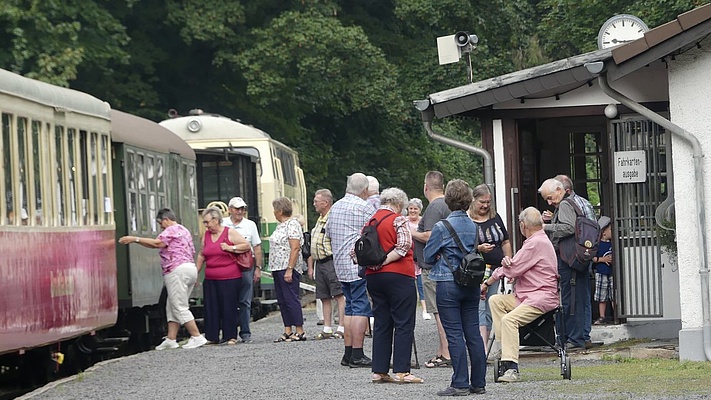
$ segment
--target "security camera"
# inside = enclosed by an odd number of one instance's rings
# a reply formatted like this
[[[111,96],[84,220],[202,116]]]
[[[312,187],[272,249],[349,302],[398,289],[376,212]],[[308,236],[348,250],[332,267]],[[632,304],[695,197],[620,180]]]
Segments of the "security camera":
[[[454,35],[454,39],[456,46],[461,47],[472,46],[472,48],[475,48],[478,42],[478,36],[465,31],[459,31]]]

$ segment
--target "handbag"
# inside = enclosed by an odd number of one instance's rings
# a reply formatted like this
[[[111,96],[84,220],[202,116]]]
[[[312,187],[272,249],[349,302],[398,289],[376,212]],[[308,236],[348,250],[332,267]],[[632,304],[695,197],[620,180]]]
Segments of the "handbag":
[[[478,237],[476,238],[475,243],[471,252],[467,252],[453,227],[447,220],[442,220],[443,223],[458,246],[464,256],[462,259],[458,268],[454,269],[445,255],[444,257],[446,262],[454,277],[455,282],[459,285],[465,287],[480,287],[486,268],[486,264],[480,253],[477,251]]]
[[[232,259],[241,270],[251,270],[253,266],[253,259],[252,250],[241,253],[236,253],[228,252],[228,253]],[[228,245],[235,245],[226,238],[225,241]]]

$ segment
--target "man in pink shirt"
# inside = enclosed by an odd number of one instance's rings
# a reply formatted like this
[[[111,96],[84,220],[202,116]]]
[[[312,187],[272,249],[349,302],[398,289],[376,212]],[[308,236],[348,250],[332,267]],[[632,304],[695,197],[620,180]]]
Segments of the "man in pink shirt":
[[[519,380],[518,362],[519,352],[519,326],[525,326],[547,312],[557,307],[559,303],[557,283],[557,260],[554,248],[543,229],[543,222],[540,212],[533,207],[528,207],[519,214],[519,228],[526,238],[522,247],[513,258],[505,257],[502,261],[502,268],[498,268],[481,286],[481,290],[484,294],[489,286],[504,276],[515,281],[514,294],[500,294],[492,296],[489,301],[497,341],[501,341],[502,354],[501,360],[506,372],[498,379],[502,382],[515,382]]]

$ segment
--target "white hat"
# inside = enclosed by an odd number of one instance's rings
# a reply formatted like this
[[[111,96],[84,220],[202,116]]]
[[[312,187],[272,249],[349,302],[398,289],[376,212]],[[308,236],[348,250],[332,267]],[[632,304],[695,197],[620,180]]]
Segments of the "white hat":
[[[245,208],[248,206],[247,205],[244,200],[240,197],[233,197],[229,202],[228,206],[234,208]]]
[[[26,210],[27,209],[22,208],[21,211],[21,219],[24,220],[28,219],[28,214]]]
[[[603,230],[611,223],[611,219],[609,217],[605,216],[601,216],[598,221],[598,225],[599,225],[601,230]]]

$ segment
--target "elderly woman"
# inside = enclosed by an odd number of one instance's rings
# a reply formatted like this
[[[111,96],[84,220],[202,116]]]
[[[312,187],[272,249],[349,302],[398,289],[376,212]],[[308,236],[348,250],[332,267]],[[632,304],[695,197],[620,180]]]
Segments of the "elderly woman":
[[[454,371],[449,387],[438,392],[438,396],[458,396],[470,393],[481,394],[486,392],[485,387],[486,359],[483,342],[479,329],[479,315],[480,287],[462,287],[454,281],[452,270],[459,266],[464,255],[444,223],[440,221],[435,224],[430,237],[424,249],[425,263],[434,264],[428,278],[437,282],[436,301],[441,321],[445,331]],[[456,179],[449,182],[446,187],[444,200],[451,212],[446,220],[450,223],[468,253],[472,250],[477,241],[477,225],[467,216],[467,211],[472,201],[472,191],[465,181]],[[468,366],[467,353],[471,364],[471,375],[468,374]]]
[[[293,204],[287,197],[276,198],[272,203],[274,215],[278,222],[277,226],[269,239],[270,245],[269,263],[272,274],[277,300],[284,325],[284,332],[274,342],[281,342],[302,341],[306,340],[306,335],[303,329],[303,316],[301,302],[299,298],[300,272],[296,267],[302,265],[301,246],[303,242],[303,232],[300,224],[296,218],[292,218]],[[291,328],[295,327],[295,333]]]
[[[236,263],[234,254],[251,251],[251,245],[238,231],[222,225],[223,215],[217,207],[210,207],[203,211],[202,218],[206,229],[203,246],[197,257],[197,265],[199,271],[205,263],[205,278],[203,282],[206,338],[212,343],[237,344],[238,306],[242,274],[241,268]],[[220,331],[222,335],[220,342]]]
[[[411,230],[416,230],[421,219],[422,219],[421,214],[423,208],[423,204],[421,200],[417,198],[413,198],[409,200],[407,208],[407,221]],[[428,313],[425,300],[423,283],[421,275],[422,271],[417,262],[417,259],[414,260],[415,267],[415,271],[417,292],[422,306],[422,316],[424,320],[429,320],[433,317]]]
[[[185,227],[178,223],[175,213],[166,207],[157,212],[156,221],[163,230],[156,239],[133,236],[124,236],[119,239],[119,243],[124,244],[136,243],[148,248],[159,249],[163,277],[168,296],[166,306],[166,312],[168,324],[168,333],[164,341],[155,350],[173,349],[180,347],[176,340],[180,326],[184,325],[191,336],[187,343],[181,347],[187,349],[196,348],[204,345],[207,341],[205,337],[201,335],[189,307],[189,295],[197,279],[198,270],[194,262],[194,256],[195,252],[191,234]]]
[[[368,224],[378,224],[377,231],[381,247],[389,252],[382,266],[369,266],[365,271],[368,290],[372,300],[374,321],[372,359],[373,382],[422,383],[423,379],[410,374],[410,357],[414,336],[415,317],[417,298],[414,282],[415,278],[414,262],[412,252],[412,241],[407,219],[400,213],[408,203],[406,193],[397,188],[387,188],[380,195],[381,206]],[[389,376],[391,353],[394,376]]]
[[[513,255],[508,233],[501,217],[495,210],[490,189],[485,183],[473,188],[473,200],[469,208],[469,216],[478,226],[478,250],[490,268],[491,273],[501,266],[502,259]],[[499,280],[496,280],[481,300],[479,306],[479,329],[486,348],[492,326],[492,316],[487,300],[499,291]]]

